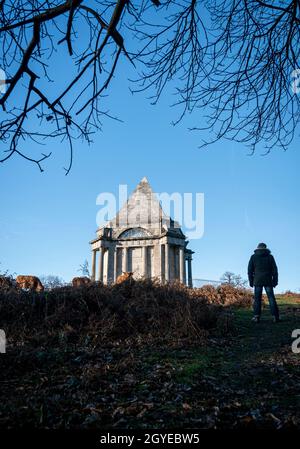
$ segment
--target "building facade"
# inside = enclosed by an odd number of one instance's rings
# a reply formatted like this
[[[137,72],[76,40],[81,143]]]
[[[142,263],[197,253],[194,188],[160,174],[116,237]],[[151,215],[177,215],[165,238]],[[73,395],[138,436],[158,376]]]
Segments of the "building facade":
[[[169,217],[165,215],[160,204],[147,179],[143,178],[136,188],[131,196],[113,220],[97,230],[95,239],[90,242],[92,251],[92,279],[106,284],[115,282],[118,276],[125,272],[133,272],[134,278],[157,278],[163,283],[178,280],[192,288],[192,251],[186,247],[188,243],[179,225]]]

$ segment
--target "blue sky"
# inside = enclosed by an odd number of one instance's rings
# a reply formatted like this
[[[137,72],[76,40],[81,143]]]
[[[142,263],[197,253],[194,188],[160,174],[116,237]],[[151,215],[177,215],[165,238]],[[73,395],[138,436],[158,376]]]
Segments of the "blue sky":
[[[204,149],[197,148],[205,134],[188,131],[188,127],[203,123],[200,110],[175,127],[170,124],[177,116],[176,110],[168,106],[172,101],[167,94],[158,105],[152,106],[144,93],[133,95],[129,92],[127,79],[123,71],[113,82],[110,95],[105,102],[112,113],[117,114],[125,123],[104,120],[103,131],[97,134],[91,147],[79,141],[75,148],[75,158],[71,173],[65,177],[63,167],[67,165],[67,151],[65,145],[58,142],[48,144],[49,150],[53,150],[53,158],[44,163],[45,173],[40,173],[36,167],[16,158],[0,166],[0,256],[1,268],[17,274],[56,274],[68,281],[77,274],[79,266],[86,258],[90,260],[89,241],[95,236],[97,211],[96,198],[101,191],[117,193],[119,184],[128,184],[129,191],[133,190],[139,181],[146,175],[155,192],[203,192],[205,196],[205,230],[202,239],[190,241],[190,247],[194,250],[193,277],[218,280],[224,272],[229,270],[246,277],[248,259],[259,241],[265,241],[273,252],[279,267],[279,290],[300,290],[299,226],[300,222],[299,199],[300,188],[299,171],[300,158],[298,137],[286,152],[276,148],[267,156],[262,156],[263,147],[251,157],[245,145],[222,140]]]

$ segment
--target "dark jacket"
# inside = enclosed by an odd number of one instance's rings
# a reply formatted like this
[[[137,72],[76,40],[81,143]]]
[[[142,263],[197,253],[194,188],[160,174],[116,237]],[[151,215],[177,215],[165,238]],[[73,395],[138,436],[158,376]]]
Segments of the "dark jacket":
[[[271,254],[270,250],[266,249],[256,249],[250,259],[248,267],[248,275],[250,286],[271,286],[276,287],[278,283],[278,272],[276,263],[274,258]]]

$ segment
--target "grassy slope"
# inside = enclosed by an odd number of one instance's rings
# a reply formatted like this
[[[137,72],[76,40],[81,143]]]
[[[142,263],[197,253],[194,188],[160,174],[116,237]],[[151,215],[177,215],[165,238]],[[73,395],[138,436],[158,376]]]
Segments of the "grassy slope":
[[[234,374],[234,378],[242,377],[246,371],[259,364],[277,355],[281,349],[290,349],[291,341],[291,334],[293,329],[300,328],[300,304],[291,298],[287,299],[278,299],[281,316],[283,320],[282,323],[274,324],[267,305],[264,306],[261,323],[256,324],[251,321],[252,315],[252,310],[243,308],[235,310],[235,322],[237,333],[229,343],[224,342],[224,346],[220,348],[212,346],[194,352],[195,358],[192,365],[196,371],[198,362],[200,368],[208,371],[212,374],[219,374],[226,373],[230,375]],[[184,371],[189,372],[189,364],[187,364]],[[295,362],[299,356],[295,355]]]
[[[176,426],[192,428],[204,428],[269,427],[273,428],[300,427],[300,354],[293,354],[291,350],[291,331],[300,327],[300,299],[292,298],[279,300],[283,323],[273,324],[267,306],[263,312],[262,322],[258,325],[251,322],[251,309],[235,309],[236,333],[225,339],[217,336],[209,340],[206,346],[189,348],[101,348],[91,352],[89,349],[77,351],[66,348],[65,352],[48,348],[24,348],[21,353],[14,352],[5,356],[5,365],[1,375],[0,404],[0,428],[22,426],[57,428],[65,427],[69,428],[154,427],[159,428]]]
[[[300,327],[300,300],[293,298],[278,298],[282,322],[274,325],[267,304],[264,308],[261,323],[257,324],[251,322],[252,309],[239,309],[235,311],[235,319],[237,334],[229,341],[224,341],[222,346],[217,340],[206,347],[189,351],[184,360],[180,357],[180,353],[174,352],[172,356],[163,359],[177,366],[177,380],[191,385],[193,391],[197,390],[203,380],[208,380],[209,393],[202,387],[203,399],[203,405],[210,402],[216,406],[216,418],[212,417],[208,427],[223,427],[241,425],[247,425],[279,427],[299,426],[300,386],[300,354],[293,354],[291,350],[291,338],[292,330]],[[199,397],[191,395],[189,405],[192,410],[199,407]],[[157,359],[162,360],[162,355],[157,353]]]

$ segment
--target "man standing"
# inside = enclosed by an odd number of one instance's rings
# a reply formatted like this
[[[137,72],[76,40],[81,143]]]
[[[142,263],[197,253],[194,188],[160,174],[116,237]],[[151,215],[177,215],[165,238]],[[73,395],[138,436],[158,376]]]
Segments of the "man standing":
[[[251,256],[248,267],[248,275],[250,286],[254,288],[254,314],[253,321],[259,322],[261,314],[261,305],[263,288],[265,288],[274,322],[278,322],[280,321],[278,308],[275,297],[273,288],[277,286],[278,282],[278,272],[275,260],[270,251],[265,243],[260,243],[252,256]]]

